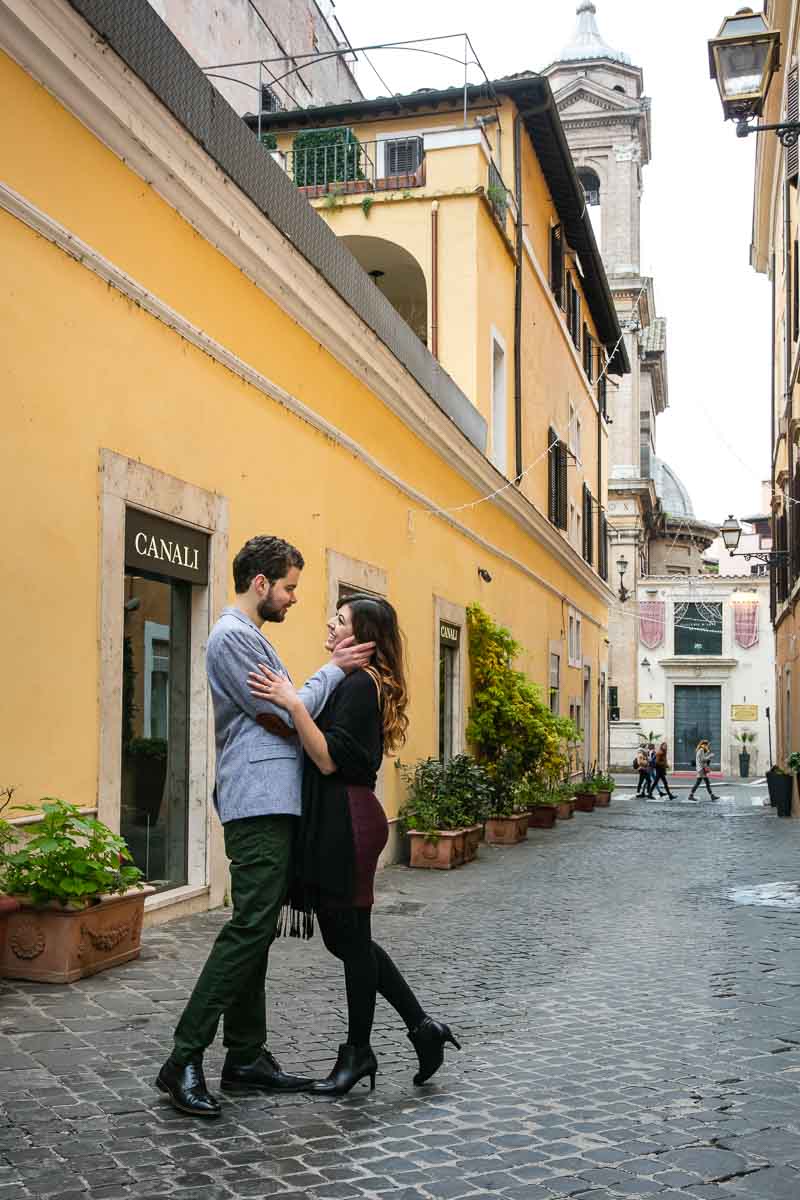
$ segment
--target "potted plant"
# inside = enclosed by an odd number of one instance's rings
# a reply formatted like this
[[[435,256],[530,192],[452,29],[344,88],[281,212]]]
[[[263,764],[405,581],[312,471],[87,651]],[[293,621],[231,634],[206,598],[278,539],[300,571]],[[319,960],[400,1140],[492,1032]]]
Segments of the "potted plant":
[[[527,838],[528,822],[528,810],[527,801],[519,795],[518,787],[522,779],[521,754],[509,751],[504,754],[487,768],[492,788],[490,810],[485,823],[485,839],[487,843],[506,845],[519,843]]]
[[[792,804],[793,776],[796,776],[800,770],[800,752],[792,752],[789,756],[787,761],[789,785],[787,791],[782,794],[778,792],[776,805],[777,815],[780,817],[791,817],[792,813]],[[800,789],[800,778],[797,785]]]
[[[133,864],[125,841],[101,822],[62,800],[46,798],[41,807],[42,819],[34,834],[25,842],[5,852],[2,863],[3,888],[19,902],[21,908],[9,917],[6,944],[0,964],[0,975],[40,982],[70,982],[138,956],[145,896],[156,889],[141,884],[141,872]]]
[[[555,825],[559,803],[561,798],[559,792],[548,787],[547,782],[539,779],[530,773],[518,783],[515,790],[517,799],[528,810],[528,828],[551,828]]]
[[[574,723],[551,713],[538,688],[512,663],[521,654],[521,647],[508,630],[499,625],[476,603],[467,609],[472,697],[467,734],[478,759],[486,768],[494,788],[492,811],[486,825],[486,840],[507,843],[525,839],[527,806],[515,796],[515,786],[529,774],[543,779],[562,774],[566,762],[564,744],[576,735]]]
[[[557,790],[558,801],[557,806],[557,820],[563,820],[573,819],[575,810],[575,789],[571,782],[567,779],[559,784]]]
[[[743,731],[734,733],[734,737],[740,744],[743,747],[739,754],[739,769],[741,778],[749,778],[749,773],[750,761],[751,755],[747,748],[749,744],[752,744],[756,739],[756,733],[748,730],[741,730]]]
[[[597,789],[593,774],[584,771],[580,780],[575,782],[575,810],[579,812],[593,812],[597,801]]]
[[[603,773],[594,775],[593,780],[596,789],[595,798],[595,803],[597,807],[610,805],[611,795],[617,786],[612,776]]]
[[[2,958],[6,939],[7,920],[11,913],[19,910],[19,900],[5,893],[4,872],[3,865],[11,847],[15,845],[17,840],[17,833],[15,827],[7,820],[2,817],[2,813],[11,805],[15,789],[11,787],[0,789],[0,962]]]
[[[406,800],[400,812],[400,823],[410,839],[410,866],[418,868],[451,869],[473,860],[477,853],[483,823],[491,797],[491,788],[485,770],[468,755],[458,755],[444,763],[435,757],[422,760],[410,768],[403,768],[403,775],[408,787]]]

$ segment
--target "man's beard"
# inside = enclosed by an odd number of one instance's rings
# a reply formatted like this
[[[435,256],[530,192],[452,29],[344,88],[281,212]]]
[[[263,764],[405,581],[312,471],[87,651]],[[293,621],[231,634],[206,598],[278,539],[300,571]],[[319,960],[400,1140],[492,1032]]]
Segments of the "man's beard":
[[[257,613],[262,622],[282,622],[285,618],[285,609],[276,609],[273,604],[272,599],[272,586],[271,584],[268,593],[259,603],[257,607]]]

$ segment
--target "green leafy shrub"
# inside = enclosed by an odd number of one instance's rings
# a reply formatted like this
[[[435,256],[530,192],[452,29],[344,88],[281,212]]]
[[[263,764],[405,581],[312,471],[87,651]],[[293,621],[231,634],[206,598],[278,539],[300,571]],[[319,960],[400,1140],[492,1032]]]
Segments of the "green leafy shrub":
[[[522,649],[508,630],[495,623],[479,605],[473,604],[467,609],[472,695],[467,735],[478,759],[496,781],[496,807],[506,810],[513,805],[513,785],[530,773],[547,780],[560,780],[568,766],[566,745],[577,733],[574,722],[553,714],[543,700],[539,688],[512,665]]]
[[[468,755],[457,755],[445,763],[435,757],[421,760],[412,767],[404,767],[402,773],[408,789],[406,798],[399,815],[403,830],[413,830],[435,836],[436,832],[460,829],[482,823],[490,811],[493,794],[491,782],[484,768]]]
[[[593,781],[597,791],[612,792],[616,789],[616,784],[612,776],[604,774],[594,774]]]
[[[11,805],[15,789],[13,786],[0,789],[0,893],[7,891],[4,880],[5,876],[5,863],[9,848],[17,843],[18,837],[17,829],[7,820],[3,818],[2,813]]]
[[[133,864],[125,841],[97,819],[84,815],[78,807],[57,799],[47,798],[42,807],[43,818],[37,832],[21,847],[5,855],[3,861],[3,886],[7,893],[27,897],[34,906],[56,901],[64,905],[84,905],[101,894],[119,894],[134,886],[140,886],[141,872]]]
[[[362,167],[363,154],[362,147],[349,128],[345,127],[303,131],[296,135],[293,142],[293,169],[294,181],[297,186],[325,186],[334,182],[347,182],[365,179]]]

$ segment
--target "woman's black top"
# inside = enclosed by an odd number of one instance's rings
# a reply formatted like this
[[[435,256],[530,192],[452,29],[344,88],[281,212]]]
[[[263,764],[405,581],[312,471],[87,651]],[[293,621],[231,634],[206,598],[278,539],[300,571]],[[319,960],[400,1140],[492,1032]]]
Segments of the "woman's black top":
[[[306,754],[304,760],[301,819],[295,856],[295,881],[303,898],[302,909],[307,912],[317,906],[321,892],[345,900],[352,894],[355,876],[354,840],[347,791],[348,786],[374,787],[383,756],[382,721],[377,687],[372,677],[363,670],[355,670],[341,682],[315,721],[325,736],[329,754],[338,769],[330,775],[323,774]]]

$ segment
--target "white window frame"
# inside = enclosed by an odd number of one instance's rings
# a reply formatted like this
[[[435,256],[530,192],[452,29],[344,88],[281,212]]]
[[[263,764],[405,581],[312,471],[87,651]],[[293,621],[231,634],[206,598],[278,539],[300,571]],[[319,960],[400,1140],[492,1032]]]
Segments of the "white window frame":
[[[205,654],[210,628],[227,601],[229,561],[228,540],[229,504],[226,498],[105,448],[99,451],[101,533],[100,548],[99,708],[100,712],[97,795],[98,818],[116,832],[120,830],[122,766],[122,698],[121,679],[124,631],[124,537],[126,509],[129,505],[209,534],[209,577],[207,587],[191,587],[189,687],[189,768],[187,884],[146,898],[146,911],[175,906],[207,893],[209,906],[222,905],[228,878],[221,828],[209,801],[214,781],[214,722],[205,669]]]
[[[568,627],[569,631],[568,652],[568,666],[573,667],[583,668],[582,645],[582,622],[580,614],[574,608],[568,607]]]
[[[467,617],[465,608],[434,594],[434,643],[435,651],[433,665],[433,723],[435,748],[438,754],[438,741],[440,690],[439,667],[440,643],[440,625],[442,621],[460,628],[461,632],[455,664],[453,687],[453,735],[452,752],[454,756],[465,752],[466,745],[465,730],[467,706],[466,701],[466,681],[468,677]]]

